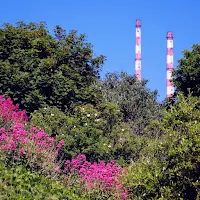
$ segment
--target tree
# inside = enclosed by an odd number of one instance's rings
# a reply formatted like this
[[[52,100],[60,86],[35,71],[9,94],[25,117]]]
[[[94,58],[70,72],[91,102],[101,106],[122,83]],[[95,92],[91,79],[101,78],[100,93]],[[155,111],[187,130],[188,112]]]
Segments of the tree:
[[[178,199],[194,200],[199,199],[200,195],[199,189],[200,185],[199,181],[200,175],[200,120],[200,114],[199,107],[200,101],[199,97],[193,97],[190,95],[186,98],[181,92],[177,96],[177,100],[173,106],[169,109],[165,110],[163,119],[157,123],[157,128],[161,130],[163,134],[159,138],[150,140],[140,153],[140,159],[131,164],[127,178],[127,181],[130,186],[130,190],[133,190],[134,199],[167,199],[171,200]]]
[[[93,54],[92,45],[87,42],[84,34],[77,35],[77,31],[71,31],[67,36],[63,29],[59,26],[56,26],[54,30],[55,37],[52,36],[47,29],[45,23],[31,23],[27,24],[20,22],[14,26],[10,24],[6,24],[0,30],[0,93],[10,97],[13,99],[15,103],[19,103],[22,109],[26,109],[28,113],[30,113],[40,108],[44,104],[51,106],[55,106],[64,111],[66,108],[70,108],[76,105],[87,103],[95,104],[97,100],[96,93],[90,87],[94,80],[99,77],[100,69],[104,61],[104,56],[94,57]]]
[[[140,81],[142,82],[137,81],[135,77],[122,72],[120,75],[113,73],[108,73],[103,81],[99,85],[101,92],[102,90],[104,100],[107,102],[112,102],[118,104],[119,108],[123,115],[122,121],[128,124],[131,128],[134,133],[138,134],[142,134],[142,131],[146,125],[148,125],[152,120],[161,118],[161,108],[160,104],[156,101],[157,93],[156,91],[151,91],[146,87],[147,81]]]
[[[176,88],[176,93],[178,93],[180,91],[187,95],[188,95],[190,91],[195,96],[200,96],[200,45],[198,44],[192,46],[192,50],[187,50],[183,51],[183,55],[184,57],[178,61],[179,64],[176,70],[174,70],[173,74],[174,78],[173,81]]]
[[[120,112],[118,106],[114,104],[110,103],[102,103],[97,110],[93,105],[89,104],[78,106],[75,107],[73,112],[69,113],[67,115],[55,107],[49,107],[47,106],[36,111],[31,113],[31,117],[30,124],[45,130],[51,137],[55,137],[57,142],[61,140],[65,141],[63,149],[60,153],[62,158],[66,157],[68,159],[78,155],[79,154],[85,154],[88,160],[92,162],[102,160],[108,161],[113,159],[122,164],[126,164],[133,160],[137,159],[139,153],[143,145],[144,141],[140,138],[130,132],[128,126],[120,121]]]

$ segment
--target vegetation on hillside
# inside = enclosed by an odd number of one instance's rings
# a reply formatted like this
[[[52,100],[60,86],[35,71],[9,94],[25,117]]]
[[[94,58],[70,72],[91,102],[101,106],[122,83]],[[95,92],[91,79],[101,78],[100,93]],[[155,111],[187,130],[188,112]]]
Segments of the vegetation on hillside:
[[[173,73],[174,77],[174,79],[173,81],[176,87],[176,93],[181,91],[182,92],[187,96],[187,95],[192,93],[193,96],[200,96],[200,50],[200,45],[198,44],[196,44],[192,46],[192,50],[184,50],[183,53],[183,58],[178,61],[178,65],[176,69]]]
[[[20,104],[20,108],[25,109],[29,113],[40,108],[44,104],[57,107],[63,111],[77,105],[88,103],[95,104],[98,99],[98,95],[93,91],[89,87],[99,75],[100,68],[104,61],[104,56],[94,57],[93,54],[92,45],[87,42],[84,34],[78,35],[76,31],[71,31],[68,35],[60,26],[56,26],[54,30],[54,36],[51,35],[47,29],[45,23],[35,24],[37,23],[31,23],[27,24],[20,22],[15,26],[6,23],[3,28],[0,29],[0,62],[1,67],[0,80],[0,93],[4,94],[12,98],[14,102]]]
[[[157,91],[151,91],[146,86],[147,80],[138,81],[135,77],[122,72],[118,74],[109,72],[103,80],[99,77],[100,70],[106,57],[93,55],[92,45],[87,42],[85,35],[72,31],[67,34],[61,26],[55,26],[53,37],[49,32],[44,23],[31,23],[27,24],[20,22],[15,25],[5,24],[0,30],[0,175],[0,199],[45,199],[116,200],[143,199],[176,200],[198,200],[200,196],[200,187],[199,182],[200,176],[200,116],[199,81],[200,83],[199,45],[194,45],[192,51],[185,50],[177,68],[174,72],[174,83],[176,87],[176,92],[173,104],[169,104],[165,107],[157,101]]]

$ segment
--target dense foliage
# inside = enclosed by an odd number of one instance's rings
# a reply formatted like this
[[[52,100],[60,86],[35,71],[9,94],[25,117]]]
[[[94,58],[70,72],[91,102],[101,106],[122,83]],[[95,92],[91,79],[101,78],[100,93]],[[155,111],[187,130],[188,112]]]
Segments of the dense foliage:
[[[198,44],[192,46],[192,50],[184,50],[183,53],[183,58],[178,61],[179,64],[173,74],[174,74],[174,78],[173,81],[176,87],[176,91],[178,92],[180,91],[187,95],[191,92],[192,92],[192,95],[196,96],[200,96],[200,45]]]
[[[43,129],[52,136],[56,138],[57,141],[63,139],[65,140],[64,148],[63,149],[66,157],[69,158],[73,157],[80,153],[85,154],[88,160],[93,162],[94,161],[102,160],[108,161],[112,159],[117,161],[122,164],[128,163],[132,160],[136,159],[144,141],[142,139],[138,138],[130,132],[128,126],[120,121],[121,116],[120,111],[117,105],[108,102],[100,104],[98,108],[95,108],[93,105],[89,104],[75,107],[74,112],[66,115],[56,107],[45,107],[38,110],[31,114],[31,124]]]
[[[28,200],[33,200],[50,199],[54,200],[61,199],[71,199],[76,200],[74,199],[85,200],[89,198],[82,197],[74,192],[73,190],[67,187],[66,186],[63,182],[64,181],[59,181],[54,179],[50,179],[38,173],[34,173],[28,170],[23,166],[10,167],[3,165],[5,164],[0,163],[0,199],[4,199],[21,200],[25,199]]]
[[[35,23],[24,24],[23,22],[19,22],[16,26],[9,24],[5,24],[3,28],[0,29],[0,63],[1,67],[0,72],[0,93],[10,97],[14,100],[15,103],[19,103],[21,108],[25,109],[29,113],[39,108],[43,103],[51,106],[55,106],[63,110],[73,107],[75,105],[87,103],[95,104],[97,100],[97,94],[88,87],[92,84],[95,79],[99,77],[99,70],[104,60],[104,56],[94,57],[91,44],[87,43],[84,34],[78,35],[76,31],[72,31],[67,35],[61,27],[56,26],[54,30],[54,37],[51,36],[44,23],[37,24]]]
[[[71,160],[71,163],[68,159],[66,162],[66,167],[63,171],[68,171],[68,175],[69,177],[67,180],[71,186],[71,183],[75,188],[79,184],[84,186],[88,192],[89,192],[93,195],[90,196],[96,196],[95,200],[96,199],[100,199],[108,197],[109,197],[111,193],[114,198],[122,200],[127,199],[128,195],[128,193],[126,188],[121,182],[121,178],[120,180],[119,174],[123,175],[124,173],[122,168],[121,168],[112,161],[106,164],[103,160],[99,164],[95,163],[91,164],[90,162],[86,161],[86,159],[85,155],[78,155],[77,157]],[[95,189],[98,189],[98,192],[102,192],[100,197],[98,193],[94,194],[96,193]],[[78,177],[77,176],[77,173],[79,178],[74,180],[74,176]],[[83,190],[85,188],[79,187]]]
[[[1,97],[3,103],[0,104],[0,110],[8,111],[0,115],[3,127],[0,130],[0,168],[2,169],[0,183],[3,191],[0,195],[9,197],[16,194],[18,198],[22,198],[27,193],[28,197],[35,194],[38,199],[43,197],[46,198],[55,190],[54,197],[67,198],[66,195],[74,199],[79,196],[91,199],[102,199],[102,197],[106,199],[127,199],[128,193],[120,178],[123,174],[123,169],[112,161],[106,164],[101,160],[99,164],[87,162],[85,155],[79,155],[70,161],[70,160],[59,159],[58,153],[64,144],[64,140],[60,140],[57,144],[52,136],[51,137],[42,130],[32,126],[26,121],[27,117],[24,111],[19,111],[15,105],[13,105],[11,100]],[[15,118],[9,118],[10,122],[4,117],[8,112],[11,117],[14,113]],[[18,192],[19,188],[24,188],[24,190]],[[10,190],[13,185],[14,189],[10,191]],[[16,120],[16,116],[18,116],[19,120]],[[19,185],[17,187],[16,185],[18,181]],[[46,189],[50,190],[48,194]],[[9,126],[5,123],[5,119]],[[24,178],[26,182],[22,182]],[[10,183],[6,181],[9,179]],[[64,186],[66,189],[63,190]]]
[[[141,151],[140,158],[138,161],[131,164],[129,169],[129,173],[127,177],[127,181],[131,191],[133,191],[134,199],[182,199],[195,200],[199,194],[199,180],[200,170],[199,166],[200,158],[200,113],[199,109],[200,99],[195,97],[190,96],[186,98],[181,94],[179,94],[176,104],[167,111],[165,111],[164,119],[157,124],[157,128],[163,133],[158,139],[150,140],[148,141],[148,145]]]
[[[142,200],[156,199],[163,200],[200,200],[200,125],[199,68],[199,45],[194,45],[191,51],[185,50],[177,68],[174,72],[174,81],[176,88],[176,96],[172,104],[167,101],[165,110],[156,100],[157,92],[147,89],[145,80],[139,81],[133,76],[123,73],[108,73],[103,81],[99,79],[99,72],[104,60],[104,56],[94,57],[91,44],[86,41],[85,34],[78,35],[76,31],[72,31],[68,34],[59,26],[55,26],[54,37],[49,33],[44,23],[37,24],[33,23],[25,24],[21,22],[14,26],[6,23],[0,30],[0,162],[0,199],[38,199],[123,200],[135,199]]]
[[[112,102],[117,104],[122,114],[122,120],[129,125],[131,129],[134,134],[142,134],[144,128],[154,119],[158,119],[162,116],[160,104],[156,101],[157,95],[157,91],[151,91],[146,88],[147,81],[143,80],[141,82],[137,80],[134,76],[129,75],[123,72],[119,75],[115,73],[108,73],[103,81],[101,81],[100,85],[103,95],[104,100],[107,102]]]

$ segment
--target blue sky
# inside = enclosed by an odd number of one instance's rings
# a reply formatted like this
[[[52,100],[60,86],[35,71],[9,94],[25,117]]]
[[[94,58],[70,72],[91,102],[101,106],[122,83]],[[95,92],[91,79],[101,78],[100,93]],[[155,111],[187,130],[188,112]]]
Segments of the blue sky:
[[[175,67],[177,64],[177,60],[181,58],[183,49],[190,49],[192,44],[199,43],[200,39],[200,14],[199,10],[200,6],[200,0],[122,0],[61,0],[57,1],[49,0],[34,0],[30,1],[24,0],[9,0],[1,2],[0,15],[0,23],[3,24],[5,22],[14,23],[22,20],[26,22],[34,21],[35,22],[46,21],[48,28],[51,31],[55,25],[60,25],[68,31],[74,29],[79,31],[79,33],[86,33],[88,39],[94,46],[94,51],[97,55],[102,54],[107,56],[107,60],[102,70],[102,78],[106,72],[121,71],[125,71],[130,74],[134,74],[135,34],[135,19],[141,19],[142,23],[142,77],[149,80],[148,87],[153,90],[157,89],[159,93],[158,100],[164,100],[166,93],[166,31],[173,31],[174,35],[174,57]]]

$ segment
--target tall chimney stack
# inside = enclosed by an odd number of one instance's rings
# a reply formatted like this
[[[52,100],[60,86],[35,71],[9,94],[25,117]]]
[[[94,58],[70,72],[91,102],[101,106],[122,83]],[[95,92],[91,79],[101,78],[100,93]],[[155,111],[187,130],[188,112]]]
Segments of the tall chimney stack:
[[[172,81],[171,83],[172,77],[172,72],[174,67],[173,58],[173,32],[167,32],[167,77],[166,90],[166,94],[167,98],[169,98],[173,96],[174,92],[174,87]]]
[[[140,20],[136,20],[136,39],[135,54],[135,73],[136,77],[140,82],[141,78],[141,22]]]

